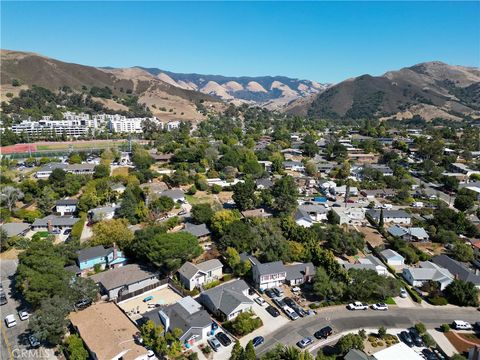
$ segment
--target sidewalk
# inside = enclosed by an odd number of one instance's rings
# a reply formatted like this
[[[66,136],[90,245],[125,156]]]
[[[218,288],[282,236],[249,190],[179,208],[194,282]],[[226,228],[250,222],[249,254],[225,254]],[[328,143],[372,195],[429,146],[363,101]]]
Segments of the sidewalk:
[[[445,354],[450,357],[451,356],[458,352],[443,333],[433,329],[427,331],[432,337]]]

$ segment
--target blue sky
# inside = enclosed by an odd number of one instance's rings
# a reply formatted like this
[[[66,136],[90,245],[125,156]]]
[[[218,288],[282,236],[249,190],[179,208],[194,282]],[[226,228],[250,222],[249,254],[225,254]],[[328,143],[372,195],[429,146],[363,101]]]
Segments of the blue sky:
[[[96,66],[128,67],[137,65],[159,68],[176,72],[190,72],[236,76],[282,75],[325,82],[336,82],[366,73],[375,75],[424,61],[438,60],[453,64],[480,66],[480,2],[53,2],[1,2],[1,47],[5,49],[32,51],[61,60]]]

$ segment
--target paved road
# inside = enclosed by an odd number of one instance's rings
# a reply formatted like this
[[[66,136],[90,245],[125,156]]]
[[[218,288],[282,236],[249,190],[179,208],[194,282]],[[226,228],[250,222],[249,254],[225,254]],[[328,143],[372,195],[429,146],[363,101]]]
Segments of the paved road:
[[[417,185],[423,185],[423,189],[426,195],[434,195],[439,197],[439,199],[443,201],[451,207],[453,208],[453,204],[455,200],[455,196],[451,196],[430,185],[429,183],[419,178],[412,175],[412,178]]]
[[[480,312],[473,308],[408,308],[392,308],[385,312],[369,310],[365,311],[350,311],[341,306],[319,310],[318,314],[314,316],[302,318],[296,321],[292,321],[278,330],[265,337],[265,343],[257,349],[257,355],[261,355],[274,347],[279,343],[285,345],[294,345],[305,336],[312,336],[314,332],[327,325],[331,325],[336,333],[361,328],[372,328],[376,329],[383,325],[386,328],[407,328],[419,322],[423,322],[428,328],[433,328],[445,323],[450,323],[455,320],[464,320],[472,322],[480,321]]]
[[[1,330],[0,353],[0,360],[23,359],[33,359],[37,358],[48,359],[56,359],[52,350],[43,348],[35,349],[29,349],[27,338],[28,320],[22,322],[17,315],[22,305],[12,297],[14,290],[12,284],[13,277],[17,267],[17,260],[2,260],[0,263],[0,268],[1,282],[8,299],[8,303],[1,306],[0,311],[1,317],[0,332]],[[17,321],[17,325],[11,328],[7,328],[4,321],[5,316],[13,313]]]

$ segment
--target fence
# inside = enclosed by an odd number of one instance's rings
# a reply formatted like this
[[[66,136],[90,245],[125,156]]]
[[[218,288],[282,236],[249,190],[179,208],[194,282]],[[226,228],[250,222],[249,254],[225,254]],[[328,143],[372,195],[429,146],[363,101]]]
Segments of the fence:
[[[119,294],[119,295],[115,300],[116,303],[126,300],[141,294],[150,290],[152,290],[160,286],[164,285],[168,283],[168,279],[162,279],[155,283],[138,290],[124,294]]]

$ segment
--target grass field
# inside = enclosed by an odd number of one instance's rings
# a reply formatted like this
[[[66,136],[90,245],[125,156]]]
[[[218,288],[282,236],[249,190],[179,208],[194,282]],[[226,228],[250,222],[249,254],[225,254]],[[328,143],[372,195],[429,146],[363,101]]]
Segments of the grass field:
[[[66,150],[71,148],[76,150],[89,149],[101,149],[114,147],[118,147],[126,143],[126,140],[111,141],[105,140],[100,140],[96,141],[81,141],[65,142],[43,143],[37,144],[37,151]]]
[[[117,167],[119,168],[114,168],[112,171],[112,176],[117,176],[119,175],[127,177],[129,172],[129,168],[127,167]]]

